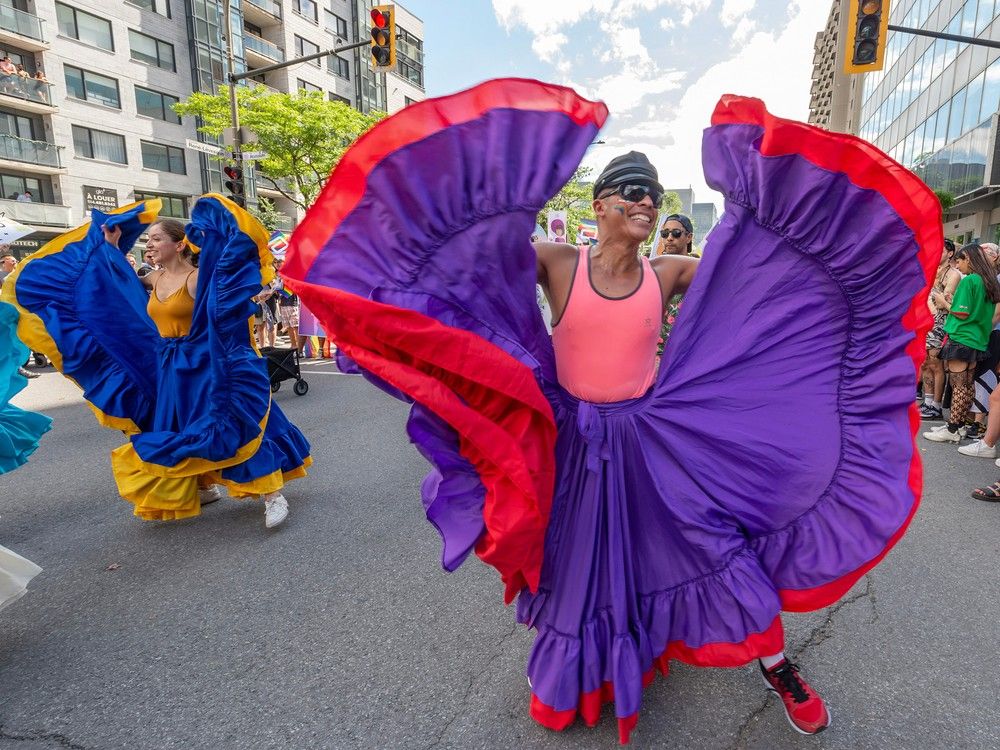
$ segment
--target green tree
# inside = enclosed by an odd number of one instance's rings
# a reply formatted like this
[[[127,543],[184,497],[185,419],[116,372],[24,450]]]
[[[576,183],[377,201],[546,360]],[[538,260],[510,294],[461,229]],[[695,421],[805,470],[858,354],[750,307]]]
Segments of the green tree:
[[[293,94],[276,92],[263,86],[241,87],[236,90],[240,124],[252,133],[257,141],[245,145],[245,149],[265,151],[266,157],[256,162],[257,174],[269,179],[280,193],[303,209],[311,205],[326,182],[331,171],[350,144],[382,118],[384,113],[364,114],[341,102],[327,100],[322,92],[299,91]],[[224,130],[231,126],[228,90],[216,94],[196,93],[173,107],[179,115],[200,117],[200,132],[213,137],[221,137]]]
[[[273,232],[288,225],[290,218],[278,210],[273,201],[266,197],[259,197],[256,206],[250,206],[248,211],[261,222],[268,231]]]
[[[575,243],[578,225],[582,219],[589,219],[594,220],[595,216],[591,207],[592,199],[592,183],[586,181],[593,169],[586,167],[578,167],[567,183],[543,207],[537,218],[537,224],[547,229],[547,215],[552,211],[567,211],[567,240],[571,243]]]
[[[947,212],[955,203],[955,197],[952,193],[942,190],[934,191],[940,202],[943,212]]]

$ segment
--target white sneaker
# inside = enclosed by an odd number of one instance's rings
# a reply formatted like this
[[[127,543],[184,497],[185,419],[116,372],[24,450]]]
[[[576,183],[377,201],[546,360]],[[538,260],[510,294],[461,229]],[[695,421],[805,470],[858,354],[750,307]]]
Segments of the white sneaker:
[[[219,500],[223,497],[219,485],[214,484],[207,488],[199,489],[199,496],[200,504],[204,506]]]
[[[975,457],[989,458],[993,459],[997,458],[997,451],[995,446],[988,446],[981,438],[968,445],[959,447],[958,452],[964,455]]]
[[[923,433],[924,438],[934,442],[946,442],[959,443],[965,435],[965,427],[960,427],[956,432],[952,432],[944,425],[928,432]]]
[[[265,499],[265,523],[267,528],[272,528],[282,523],[288,517],[288,504],[283,495],[279,494],[271,499]]]

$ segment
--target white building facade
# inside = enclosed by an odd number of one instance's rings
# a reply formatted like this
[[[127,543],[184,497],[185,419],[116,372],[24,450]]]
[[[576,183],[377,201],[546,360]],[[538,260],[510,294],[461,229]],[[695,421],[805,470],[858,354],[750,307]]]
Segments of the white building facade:
[[[193,198],[208,190],[221,190],[221,165],[184,144],[199,139],[194,118],[178,118],[170,107],[195,91],[213,91],[224,85],[225,59],[222,0],[4,0],[0,4],[0,53],[30,76],[0,76],[0,213],[30,226],[36,231],[10,248],[19,256],[32,252],[53,236],[88,220],[90,208],[107,209],[154,196],[164,200],[163,215],[186,219]],[[237,70],[243,71],[347,42],[367,39],[370,1],[357,0],[232,0]],[[397,5],[397,18],[406,19],[405,30],[419,43],[408,46],[419,54],[403,56],[402,73],[374,74],[369,68],[367,48],[262,76],[266,84],[284,93],[312,87],[362,110],[396,109],[423,98],[422,23]],[[34,77],[40,70],[46,81]]]

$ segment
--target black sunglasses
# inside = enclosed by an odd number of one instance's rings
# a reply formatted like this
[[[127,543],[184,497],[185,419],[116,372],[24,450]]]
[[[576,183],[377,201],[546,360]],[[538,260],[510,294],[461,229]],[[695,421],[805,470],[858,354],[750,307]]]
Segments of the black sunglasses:
[[[678,239],[688,234],[686,231],[677,229],[669,229],[671,230],[663,229],[660,234],[664,239],[671,237],[675,239]]]
[[[636,203],[640,202],[647,196],[649,196],[655,208],[660,208],[662,203],[663,193],[662,191],[647,185],[639,184],[621,184],[611,189],[611,192],[605,194],[602,198],[606,198],[616,194],[620,195],[623,199],[629,202]]]

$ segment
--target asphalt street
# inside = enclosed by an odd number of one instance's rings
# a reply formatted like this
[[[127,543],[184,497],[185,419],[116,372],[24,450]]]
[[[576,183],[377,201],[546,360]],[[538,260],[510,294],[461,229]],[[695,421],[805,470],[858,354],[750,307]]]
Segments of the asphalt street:
[[[502,587],[496,573],[473,558],[454,575],[441,571],[438,534],[423,518],[418,487],[427,467],[403,434],[406,407],[355,377],[339,375],[328,361],[306,364],[310,392],[298,398],[287,383],[274,398],[312,442],[316,463],[308,477],[289,486],[290,518],[273,532],[264,529],[262,504],[223,499],[195,519],[174,523],[142,523],[116,494],[108,454],[122,435],[99,427],[74,386],[48,369],[15,402],[50,414],[56,421],[29,465],[0,478],[0,542],[44,567],[26,597],[0,613],[0,746],[3,750],[267,748],[613,748],[618,736],[610,707],[594,730],[578,724],[560,734],[541,728],[528,717],[524,666],[532,637],[502,604]],[[648,689],[633,743],[634,748],[1000,748],[996,701],[999,690],[1000,506],[971,500],[967,491],[1000,476],[992,461],[959,456],[953,447],[919,441],[925,464],[925,500],[908,534],[887,559],[840,603],[826,611],[786,617],[790,652],[832,708],[833,726],[816,738],[795,735],[753,668],[704,670],[677,665]]]

